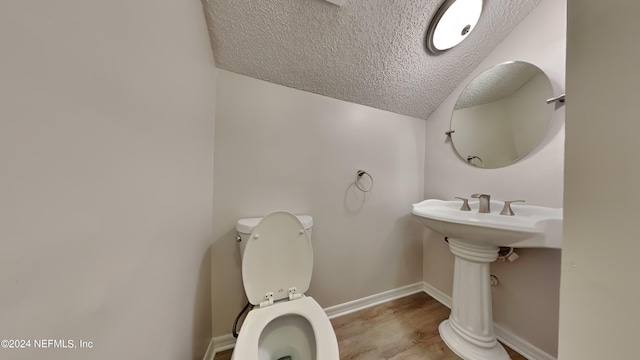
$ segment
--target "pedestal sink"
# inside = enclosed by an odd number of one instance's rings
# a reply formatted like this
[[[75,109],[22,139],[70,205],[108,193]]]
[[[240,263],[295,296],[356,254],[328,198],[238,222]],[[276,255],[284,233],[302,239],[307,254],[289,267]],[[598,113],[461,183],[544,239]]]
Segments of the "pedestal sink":
[[[440,324],[439,331],[442,338],[452,351],[465,360],[502,360],[510,358],[501,344],[497,342],[493,327],[489,264],[497,259],[499,246],[525,248],[539,247],[548,248],[561,248],[562,238],[562,209],[558,209],[529,205],[512,205],[515,216],[499,215],[504,203],[499,201],[490,201],[491,213],[478,213],[478,201],[468,201],[472,211],[460,211],[461,202],[430,199],[413,205],[412,214],[426,227],[447,237],[451,251],[455,256],[452,310],[449,318]]]

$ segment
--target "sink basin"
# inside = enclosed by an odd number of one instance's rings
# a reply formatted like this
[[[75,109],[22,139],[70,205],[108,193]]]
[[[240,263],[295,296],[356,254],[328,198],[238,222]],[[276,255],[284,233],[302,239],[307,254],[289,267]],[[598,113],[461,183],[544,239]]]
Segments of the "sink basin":
[[[500,201],[491,201],[491,213],[478,213],[479,201],[468,201],[472,211],[459,211],[462,202],[458,200],[448,201],[429,199],[413,205],[412,212],[421,223],[428,228],[445,236],[480,245],[487,245],[526,248],[561,248],[562,242],[562,208],[550,208],[539,206],[523,204],[511,204],[515,216],[499,215],[504,203]]]
[[[490,263],[497,259],[500,246],[521,248],[528,247],[562,248],[562,209],[557,209],[531,205],[511,204],[515,216],[499,215],[504,203],[499,201],[490,201],[491,213],[478,213],[479,201],[468,201],[472,211],[460,211],[461,201],[447,201],[431,199],[413,205],[412,212],[418,221],[428,228],[448,237],[449,248],[455,256],[451,315],[439,325],[439,332],[443,340],[451,350],[463,359],[470,360],[510,360],[509,354],[497,340],[493,327],[490,274]]]

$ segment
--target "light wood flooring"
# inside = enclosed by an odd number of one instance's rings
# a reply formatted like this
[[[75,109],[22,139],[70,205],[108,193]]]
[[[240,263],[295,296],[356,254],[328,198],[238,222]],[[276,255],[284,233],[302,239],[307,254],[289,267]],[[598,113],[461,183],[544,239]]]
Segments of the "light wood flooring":
[[[438,325],[449,316],[450,310],[425,293],[418,293],[413,295],[392,301],[331,320],[338,340],[341,360],[375,360],[379,359],[410,360],[414,359],[435,360],[460,360],[441,340],[438,331]],[[216,354],[215,360],[230,360],[232,350]],[[526,360],[526,358],[505,346],[509,354],[513,360]]]

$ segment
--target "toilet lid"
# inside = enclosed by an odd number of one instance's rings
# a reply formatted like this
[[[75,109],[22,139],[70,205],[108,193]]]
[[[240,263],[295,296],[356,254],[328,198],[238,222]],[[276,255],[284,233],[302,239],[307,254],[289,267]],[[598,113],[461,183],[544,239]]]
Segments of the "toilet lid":
[[[265,300],[265,294],[273,291],[274,301],[288,297],[288,290],[295,286],[298,293],[304,293],[308,290],[312,274],[313,262],[313,252],[310,239],[305,228],[298,218],[290,212],[278,211],[265,216],[254,228],[247,242],[242,261],[242,274],[245,291],[248,299],[252,304],[256,305]]]

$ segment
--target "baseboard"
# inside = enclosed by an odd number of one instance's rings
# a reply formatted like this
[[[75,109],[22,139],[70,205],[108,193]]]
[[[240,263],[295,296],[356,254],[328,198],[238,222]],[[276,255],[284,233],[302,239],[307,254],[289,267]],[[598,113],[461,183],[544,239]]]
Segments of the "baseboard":
[[[442,304],[449,308],[453,307],[452,306],[452,297],[442,292],[436,288],[430,285],[425,282],[422,283],[423,287],[423,291],[430,296]]]
[[[360,299],[337,305],[324,309],[326,314],[330,319],[345,315],[403,297],[423,291],[423,282],[420,282],[394,289]],[[208,358],[206,354],[204,360],[213,360],[216,353],[234,348],[236,339],[230,334],[212,338],[210,345],[211,351],[207,350]]]
[[[494,322],[494,330],[497,338],[503,343],[529,360],[556,360],[556,358],[533,345],[515,334],[504,326]],[[451,308],[452,300],[450,296],[442,292],[436,288],[424,282],[423,287],[424,292],[449,308]]]
[[[494,330],[498,339],[504,344],[508,346],[529,360],[556,360],[556,357],[553,356],[536,347],[520,337],[502,325],[494,322]]]
[[[423,283],[419,282],[394,289],[355,300],[345,303],[329,307],[324,309],[327,316],[331,319],[349,314],[358,311],[384,303],[393,300],[397,299],[423,291]]]
[[[451,297],[434,287],[424,282],[419,282],[376,294],[352,301],[323,309],[330,319],[342,316],[400,298],[420,292],[424,292],[442,304],[450,308],[452,303]],[[499,324],[494,324],[494,328],[497,338],[503,343],[529,360],[557,360],[552,356],[521,338],[505,327]],[[214,360],[215,353],[234,348],[236,339],[230,334],[213,338],[205,355],[204,360]]]
[[[205,354],[203,358],[203,360],[214,360],[216,353],[214,345],[214,341],[213,337],[210,341],[209,345]]]
[[[209,346],[212,350],[210,353],[208,349],[206,354],[209,354],[209,357],[205,356],[204,360],[214,360],[216,353],[234,348],[236,342],[236,338],[231,334],[221,336],[212,338],[211,342]]]

